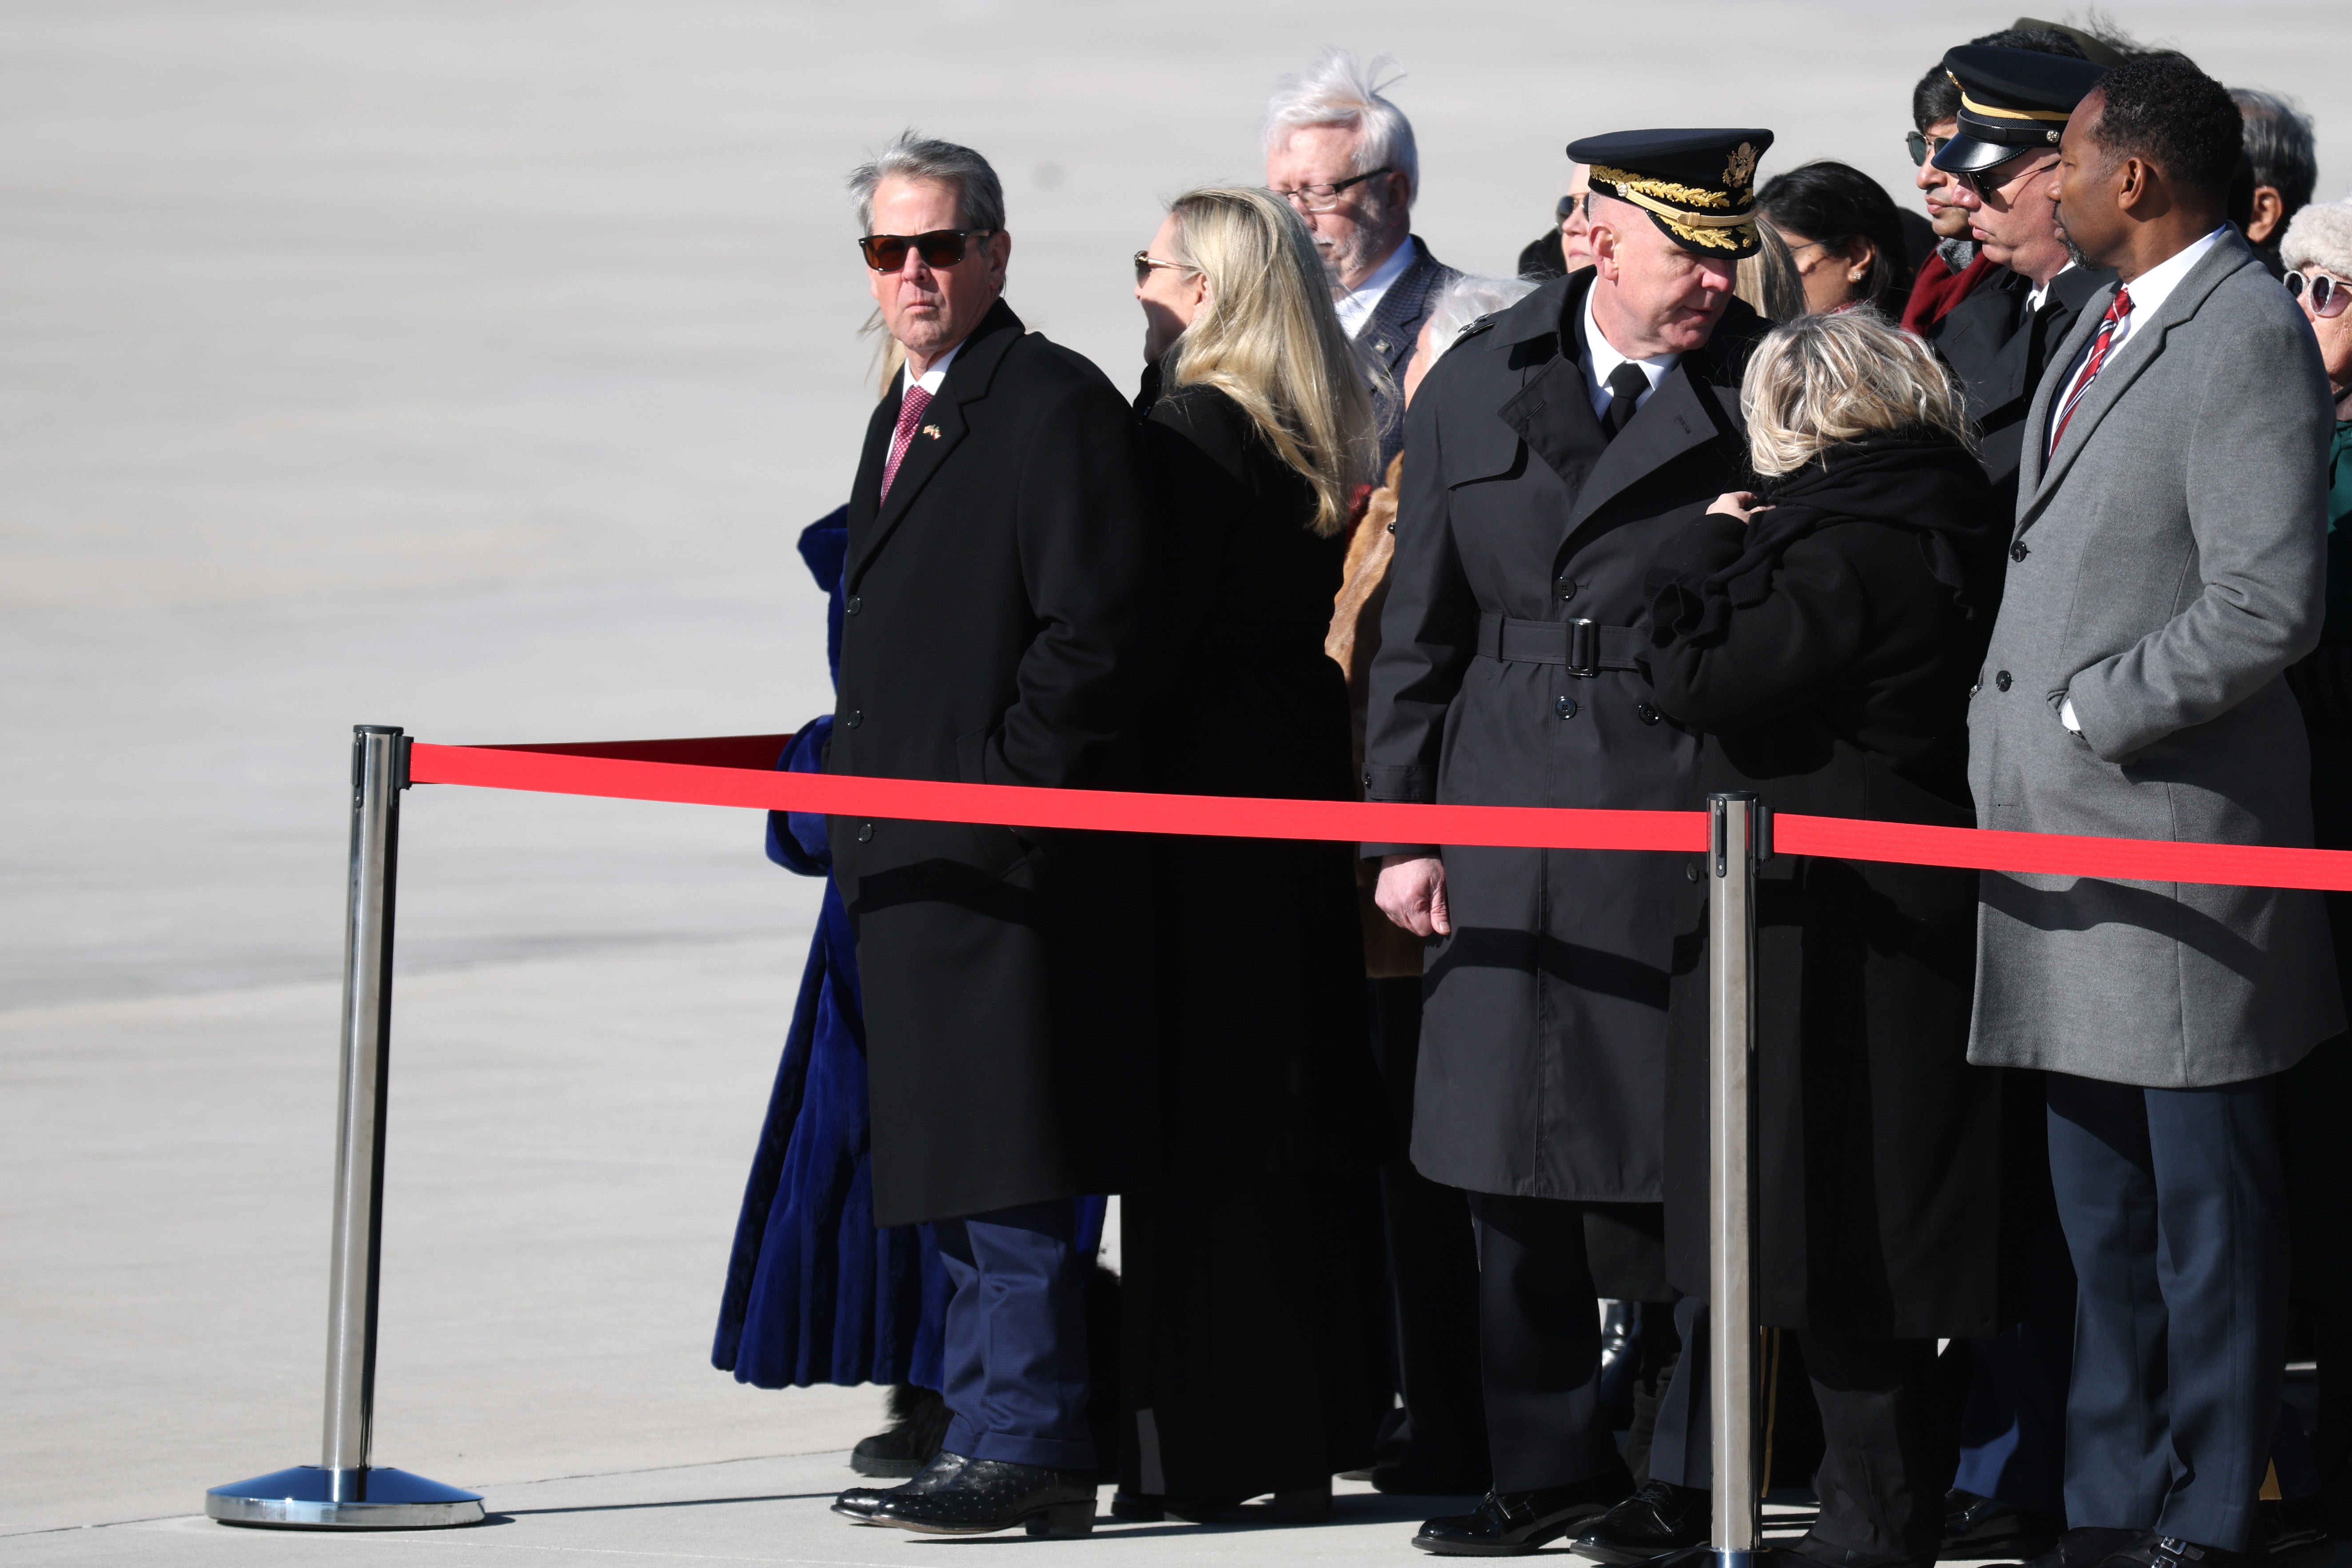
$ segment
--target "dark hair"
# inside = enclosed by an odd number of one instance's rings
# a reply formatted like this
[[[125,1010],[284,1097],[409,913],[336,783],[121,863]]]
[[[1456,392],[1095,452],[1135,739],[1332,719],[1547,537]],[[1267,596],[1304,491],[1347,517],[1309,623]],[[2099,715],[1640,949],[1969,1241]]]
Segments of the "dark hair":
[[[1939,59],[1916,84],[1912,98],[1915,126],[1922,132],[1940,121],[1957,118],[1960,105],[1960,91]],[[2008,28],[1969,40],[1971,45],[2016,48],[2074,58],[2088,58],[2080,44],[2066,33],[2052,27]]]
[[[1890,195],[1874,179],[1850,165],[1827,160],[1810,163],[1774,176],[1757,193],[1756,208],[1777,230],[1842,249],[1857,238],[1869,240],[1876,251],[1861,289],[1861,298],[1891,316],[1898,316],[1910,282],[1907,249],[1898,211]]]
[[[2314,198],[2316,178],[2315,136],[2312,121],[2292,99],[2259,89],[2232,89],[2230,93],[2243,119],[2243,144],[2254,184],[2270,186],[2279,193],[2288,219]]]
[[[2224,203],[2244,142],[2243,119],[2227,89],[2179,52],[2163,50],[2131,58],[2099,82],[2105,103],[2093,137],[2114,158],[2140,157],[2157,165],[2176,188]]]

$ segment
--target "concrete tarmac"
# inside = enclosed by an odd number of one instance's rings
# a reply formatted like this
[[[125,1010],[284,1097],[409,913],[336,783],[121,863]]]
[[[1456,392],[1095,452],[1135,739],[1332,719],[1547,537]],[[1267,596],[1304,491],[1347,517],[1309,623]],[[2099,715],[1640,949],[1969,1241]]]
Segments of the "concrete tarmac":
[[[894,9],[742,0],[0,0],[0,1555],[11,1562],[310,1561],[518,1552],[615,1560],[879,1562],[934,1545],[824,1517],[847,1445],[879,1423],[876,1390],[751,1391],[708,1365],[731,1227],[813,921],[816,889],[764,863],[754,814],[434,788],[405,802],[377,1458],[488,1493],[500,1522],[463,1535],[343,1538],[233,1531],[192,1519],[205,1488],[316,1458],[350,725],[387,721],[442,742],[781,732],[829,708],[819,598],[791,550],[799,529],[844,496],[874,389],[844,172],[909,121],[990,153],[1009,189],[1014,308],[1131,383],[1141,337],[1125,268],[1168,195],[1206,179],[1256,179],[1255,117],[1271,81],[1331,43],[1400,56],[1423,160],[1418,232],[1455,265],[1500,273],[1548,220],[1570,135],[1642,123],[1755,123],[1780,132],[1764,171],[1837,154],[1902,189],[1909,86],[1946,47],[2011,15],[1750,0],[1645,6],[1529,3],[1144,5],[958,0]],[[2319,118],[2323,196],[2352,175],[2352,22],[2305,4],[2117,5],[2124,26],[2179,44],[2228,79],[2295,92]],[[1115,1550],[1172,1557],[1400,1556],[1421,1504],[1351,1496],[1328,1529],[1121,1527]]]

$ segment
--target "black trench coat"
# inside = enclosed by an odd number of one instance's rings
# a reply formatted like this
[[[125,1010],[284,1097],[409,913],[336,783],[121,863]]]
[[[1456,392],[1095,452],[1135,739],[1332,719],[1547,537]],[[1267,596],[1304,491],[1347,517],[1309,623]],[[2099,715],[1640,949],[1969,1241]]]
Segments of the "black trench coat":
[[[1160,560],[1136,425],[1127,400],[1085,359],[1034,335],[1000,301],[955,357],[883,505],[876,499],[900,401],[896,387],[874,412],[851,500],[838,699],[828,773],[1041,787],[1136,788],[1158,627]],[[876,1224],[896,1226],[1125,1187],[1157,1177],[1157,1066],[1149,868],[1143,841],[1121,836],[835,816],[829,825],[835,875],[856,928],[867,1038]]]
[[[1911,1338],[1983,1335],[2004,1322],[2004,1173],[2034,1157],[2038,1096],[2004,1121],[2005,1075],[1965,1061],[1974,971],[1975,872],[1777,855],[1759,879],[1756,968],[1759,1312],[1771,1326]],[[1871,437],[1780,481],[1750,527],[1713,514],[1686,526],[1681,574],[1654,606],[1652,672],[1666,710],[1705,731],[1694,805],[1709,791],[1753,790],[1776,812],[1973,826],[1966,774],[1966,700],[1992,626],[2008,529],[1977,462],[1948,437]],[[1666,1212],[1669,1268],[1678,1289],[1706,1292],[1707,1020],[1705,910],[1708,879],[1695,858],[1683,904],[1673,993]]]
[[[1969,413],[1979,437],[1979,459],[1994,488],[1993,505],[2003,518],[2014,517],[2026,416],[2051,354],[2065,339],[2085,302],[2115,280],[2112,271],[2074,266],[2053,279],[2037,317],[2026,311],[2031,281],[2005,268],[2000,269],[1925,331],[1927,340],[1958,379],[1967,394]]]
[[[1592,408],[1580,355],[1587,270],[1547,284],[1458,343],[1430,372],[1409,411],[1394,558],[1371,681],[1365,784],[1370,800],[1576,807],[1674,807],[1688,803],[1696,739],[1662,716],[1632,656],[1659,544],[1746,471],[1736,393],[1747,355],[1765,323],[1735,300],[1705,349],[1682,356],[1623,432],[1609,442]],[[1672,944],[1683,896],[1680,856],[1452,847],[1444,852],[1454,933],[1429,944],[1412,1157],[1426,1177],[1472,1191],[1602,1202],[1655,1202],[1662,1196],[1664,1026]],[[1593,622],[1591,657],[1570,668],[1570,619]],[[1416,845],[1365,845],[1366,855],[1417,850]]]

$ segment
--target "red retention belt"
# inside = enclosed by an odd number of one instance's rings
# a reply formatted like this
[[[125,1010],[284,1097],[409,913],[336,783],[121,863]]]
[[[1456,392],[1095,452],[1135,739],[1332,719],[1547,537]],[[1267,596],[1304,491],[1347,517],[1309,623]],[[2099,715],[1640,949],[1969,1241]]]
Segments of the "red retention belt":
[[[1706,817],[1700,812],[1423,805],[1185,795],[972,784],[773,771],[788,735],[503,746],[413,745],[410,781],[571,795],[874,817],[1185,835],[1441,845],[1699,852],[1707,845]],[[2119,879],[2352,891],[2352,852],[1969,829],[1775,813],[1772,848],[1783,854]]]

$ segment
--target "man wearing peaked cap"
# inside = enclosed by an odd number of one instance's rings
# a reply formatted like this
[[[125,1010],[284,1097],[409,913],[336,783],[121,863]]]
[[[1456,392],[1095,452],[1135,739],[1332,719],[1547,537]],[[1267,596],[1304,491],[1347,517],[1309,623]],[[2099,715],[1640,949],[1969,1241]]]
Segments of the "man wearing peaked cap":
[[[1964,45],[1948,51],[1944,66],[1960,92],[1956,134],[1935,152],[1933,164],[1958,175],[1956,202],[1967,212],[1981,254],[2001,270],[1924,331],[1964,385],[1980,439],[1980,455],[2001,507],[2014,510],[2025,415],[2052,350],[2065,337],[2085,302],[2113,282],[2112,273],[2074,265],[2057,221],[2053,178],[2059,140],[2075,105],[2107,74],[2107,67],[2032,48]]]
[[[1591,169],[1592,267],[1552,281],[1465,334],[1428,373],[1408,411],[1395,550],[1371,685],[1365,784],[1370,800],[1567,807],[1687,808],[1695,804],[1697,740],[1659,710],[1639,663],[1648,574],[1675,558],[1693,520],[1747,472],[1738,391],[1748,355],[1768,325],[1734,297],[1736,261],[1757,249],[1753,180],[1770,132],[1668,130],[1586,138],[1567,152]],[[1428,941],[1411,1157],[1423,1175],[1469,1193],[1479,1237],[1481,1365],[1494,1479],[1477,1511],[1425,1523],[1414,1544],[1439,1554],[1516,1554],[1576,1531],[1633,1489],[1600,1401],[1596,1295],[1648,1302],[1668,1299],[1662,1237],[1666,1002],[1686,856],[1375,844],[1382,910]]]

